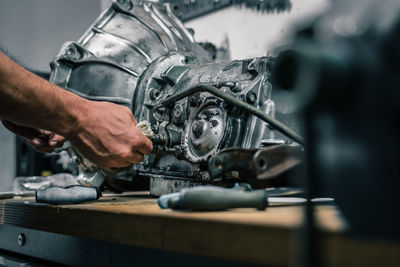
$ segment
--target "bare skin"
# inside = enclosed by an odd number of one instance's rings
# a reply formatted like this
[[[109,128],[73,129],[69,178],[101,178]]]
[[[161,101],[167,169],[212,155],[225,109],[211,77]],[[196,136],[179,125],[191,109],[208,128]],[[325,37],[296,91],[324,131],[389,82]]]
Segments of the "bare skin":
[[[144,154],[149,154],[152,150],[152,142],[140,132],[136,126],[137,122],[129,108],[107,102],[101,102],[89,101],[48,82],[23,68],[15,63],[4,54],[0,52],[0,118],[4,126],[16,134],[27,139],[37,151],[50,152],[55,148],[62,146],[64,141],[68,140],[86,157],[94,163],[102,167],[121,167],[141,162]]]

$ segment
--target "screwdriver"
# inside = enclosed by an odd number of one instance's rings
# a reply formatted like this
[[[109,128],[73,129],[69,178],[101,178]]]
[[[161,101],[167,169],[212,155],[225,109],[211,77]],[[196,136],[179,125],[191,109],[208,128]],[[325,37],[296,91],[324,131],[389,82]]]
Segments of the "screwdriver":
[[[169,208],[179,210],[206,211],[216,211],[237,208],[255,208],[259,210],[263,210],[270,206],[276,206],[297,205],[306,203],[308,199],[297,197],[277,197],[274,193],[272,198],[266,189],[252,190],[249,184],[237,184],[232,188],[224,188],[213,186],[201,186],[185,189],[180,192],[164,195],[158,199],[158,203],[161,208],[165,209]],[[325,198],[321,199],[313,199],[312,202],[324,203],[334,201],[330,198]]]

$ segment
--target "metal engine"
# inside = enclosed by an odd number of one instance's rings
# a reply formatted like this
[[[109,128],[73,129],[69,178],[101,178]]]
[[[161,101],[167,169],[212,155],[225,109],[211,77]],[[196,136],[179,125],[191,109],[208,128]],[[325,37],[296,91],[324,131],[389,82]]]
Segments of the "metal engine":
[[[130,107],[137,121],[148,121],[154,133],[154,152],[140,164],[122,169],[100,169],[81,157],[73,148],[69,149],[74,168],[79,170],[78,181],[93,186],[100,186],[104,183],[117,190],[136,189],[150,180],[150,194],[157,195],[177,191],[184,187],[208,183],[228,185],[237,180],[246,180],[254,186],[265,186],[265,181],[279,175],[300,162],[301,146],[272,127],[282,129],[280,122],[288,123],[288,115],[276,111],[275,104],[271,97],[272,87],[269,81],[273,58],[264,57],[221,63],[214,63],[209,53],[195,42],[192,35],[175,15],[169,5],[143,1],[133,3],[128,0],[117,0],[97,19],[78,41],[66,43],[53,63],[50,81],[87,99],[102,101],[109,101]]]

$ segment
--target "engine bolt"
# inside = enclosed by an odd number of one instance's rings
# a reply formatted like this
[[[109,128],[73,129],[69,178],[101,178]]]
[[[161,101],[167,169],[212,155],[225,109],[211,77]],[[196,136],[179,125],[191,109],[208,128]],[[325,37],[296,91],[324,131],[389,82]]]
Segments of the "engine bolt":
[[[229,88],[232,90],[230,91],[237,93],[241,92],[244,88],[243,89],[243,84],[239,83],[234,83],[234,86]]]
[[[122,5],[120,6],[126,9],[130,9],[131,7],[131,1],[129,0],[117,0],[118,4]]]
[[[156,89],[157,88],[152,88],[151,90],[150,88],[149,94],[151,99],[153,100],[157,100],[159,97],[161,93],[160,90]]]
[[[254,104],[256,102],[257,98],[256,94],[254,92],[250,91],[246,94],[246,101],[251,104]]]
[[[152,127],[151,128],[154,133],[158,133],[159,128],[158,125],[154,124],[150,126]]]
[[[76,47],[73,45],[69,45],[66,50],[65,52],[65,56],[71,59],[78,59],[80,58],[80,54]]]
[[[178,106],[175,106],[173,110],[173,114],[176,118],[180,118],[183,112],[183,107],[180,105],[176,105]]]

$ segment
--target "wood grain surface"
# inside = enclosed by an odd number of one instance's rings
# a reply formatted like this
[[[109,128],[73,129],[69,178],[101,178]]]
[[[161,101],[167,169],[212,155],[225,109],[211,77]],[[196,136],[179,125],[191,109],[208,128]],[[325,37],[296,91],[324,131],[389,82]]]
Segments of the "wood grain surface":
[[[272,207],[264,211],[258,211],[254,209],[238,209],[220,212],[185,212],[159,209],[156,198],[151,198],[148,192],[137,192],[118,195],[106,195],[97,201],[87,204],[55,206],[35,203],[33,198],[0,200],[0,224],[4,224],[123,244],[166,250],[271,266],[296,266],[302,247],[301,238],[301,229],[303,217],[303,210],[302,206]],[[321,266],[377,266],[378,261],[382,266],[400,266],[400,244],[379,241],[353,239],[346,234],[347,226],[336,206],[319,206],[317,210],[320,244]]]

